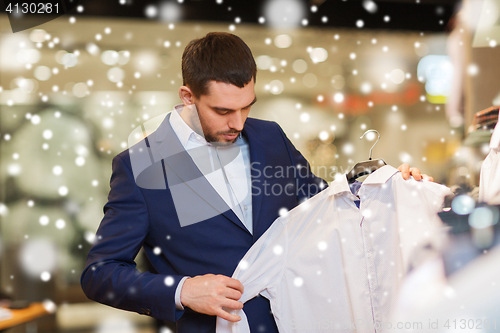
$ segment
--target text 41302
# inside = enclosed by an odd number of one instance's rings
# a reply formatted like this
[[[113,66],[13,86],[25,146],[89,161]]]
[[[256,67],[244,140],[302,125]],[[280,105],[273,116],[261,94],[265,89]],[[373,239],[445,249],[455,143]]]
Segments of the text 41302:
[[[25,2],[23,3],[14,3],[16,4],[9,3],[6,8],[6,12],[13,14],[59,14],[59,4],[57,3],[53,4],[49,2],[47,3],[29,3]]]

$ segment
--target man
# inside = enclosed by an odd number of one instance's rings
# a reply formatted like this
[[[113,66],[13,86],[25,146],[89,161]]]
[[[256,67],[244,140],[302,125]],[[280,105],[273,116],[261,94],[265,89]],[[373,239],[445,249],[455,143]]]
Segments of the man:
[[[178,91],[183,104],[176,107],[164,120],[157,130],[142,141],[114,158],[109,197],[104,209],[105,215],[98,230],[81,279],[83,290],[89,298],[115,307],[148,315],[162,320],[176,321],[178,332],[215,332],[216,315],[233,322],[240,319],[224,309],[241,309],[244,305],[238,301],[244,288],[240,282],[229,277],[252,244],[265,232],[282,210],[292,209],[302,201],[316,194],[326,186],[325,182],[312,174],[308,163],[294,147],[276,123],[247,117],[256,99],[254,89],[256,66],[250,49],[238,36],[225,33],[210,33],[203,38],[191,41],[187,46],[182,57],[183,86]],[[252,332],[277,332],[268,301],[262,297],[257,297],[244,304]],[[142,246],[156,273],[136,271],[134,259]],[[400,168],[405,179],[410,176],[410,167],[403,164]],[[414,168],[412,174],[417,181],[421,179],[420,170]]]

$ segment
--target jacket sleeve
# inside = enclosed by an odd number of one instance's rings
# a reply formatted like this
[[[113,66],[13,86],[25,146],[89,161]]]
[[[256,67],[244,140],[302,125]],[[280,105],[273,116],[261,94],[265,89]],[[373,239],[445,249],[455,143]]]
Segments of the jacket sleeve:
[[[107,203],[104,208],[104,217],[97,231],[94,243],[88,255],[86,266],[81,277],[82,289],[88,298],[110,306],[151,316],[161,320],[174,321],[182,317],[183,311],[176,310],[175,301],[175,292],[178,284],[183,277],[178,275],[156,274],[137,271],[134,259],[142,246],[149,232],[149,219],[147,205],[140,188],[136,185],[130,164],[118,155],[113,160],[113,172],[111,178],[111,187]]]
[[[275,123],[285,142],[292,163],[296,169],[296,173],[299,187],[297,190],[298,201],[301,203],[322,191],[324,189],[328,187],[327,182],[321,178],[313,174],[310,165],[301,153],[293,145],[279,125]]]

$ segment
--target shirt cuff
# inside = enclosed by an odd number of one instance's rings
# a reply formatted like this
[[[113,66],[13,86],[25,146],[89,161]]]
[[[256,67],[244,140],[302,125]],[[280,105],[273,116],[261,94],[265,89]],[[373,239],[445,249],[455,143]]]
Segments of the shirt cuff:
[[[181,291],[184,283],[187,278],[189,278],[188,276],[184,276],[180,281],[177,286],[175,294],[175,299],[176,309],[179,310],[184,310],[184,308],[181,302]]]

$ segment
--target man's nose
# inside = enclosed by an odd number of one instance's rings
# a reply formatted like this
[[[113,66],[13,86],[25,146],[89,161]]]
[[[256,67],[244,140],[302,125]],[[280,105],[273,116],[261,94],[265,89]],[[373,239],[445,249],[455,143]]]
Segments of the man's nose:
[[[242,114],[241,110],[236,110],[238,111],[231,112],[230,117],[228,124],[229,127],[234,130],[238,131],[242,131],[244,123],[243,115]]]

